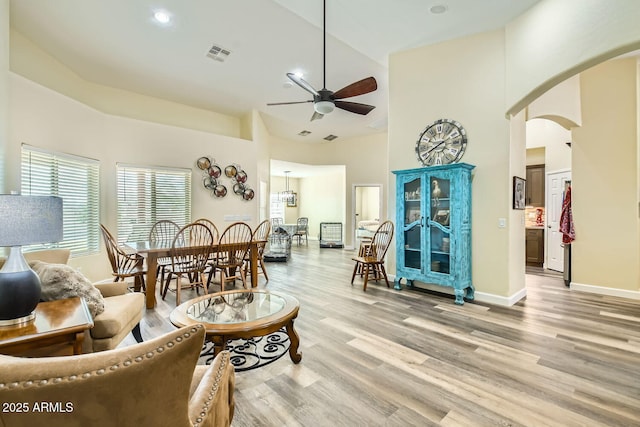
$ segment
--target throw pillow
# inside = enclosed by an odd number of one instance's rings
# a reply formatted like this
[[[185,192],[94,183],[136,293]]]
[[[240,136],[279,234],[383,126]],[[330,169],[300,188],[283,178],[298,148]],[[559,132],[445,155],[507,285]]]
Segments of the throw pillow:
[[[100,292],[82,273],[70,266],[65,264],[51,264],[38,261],[34,261],[30,263],[31,268],[39,275],[41,282],[41,301],[47,301],[75,297],[83,297],[93,318],[104,311],[104,300]]]

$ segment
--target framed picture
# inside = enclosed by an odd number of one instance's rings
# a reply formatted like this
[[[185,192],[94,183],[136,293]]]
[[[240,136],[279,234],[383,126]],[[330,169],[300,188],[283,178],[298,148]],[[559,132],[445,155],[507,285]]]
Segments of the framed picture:
[[[520,177],[514,176],[513,179],[513,209],[524,210],[525,208],[525,190],[526,180]]]
[[[293,192],[293,197],[287,199],[287,207],[297,207],[297,193]]]

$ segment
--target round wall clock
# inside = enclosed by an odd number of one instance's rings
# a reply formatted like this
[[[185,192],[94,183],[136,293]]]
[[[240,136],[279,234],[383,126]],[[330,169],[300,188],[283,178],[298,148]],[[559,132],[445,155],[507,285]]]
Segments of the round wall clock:
[[[428,125],[420,134],[417,143],[416,141],[415,151],[419,161],[425,166],[443,165],[458,162],[462,157],[465,151],[467,143],[467,137],[466,132],[462,125],[456,121],[448,119],[439,119]]]

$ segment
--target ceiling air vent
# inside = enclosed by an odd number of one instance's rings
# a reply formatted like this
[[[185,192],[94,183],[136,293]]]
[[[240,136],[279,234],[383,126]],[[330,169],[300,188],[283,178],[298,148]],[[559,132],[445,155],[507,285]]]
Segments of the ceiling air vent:
[[[231,52],[219,46],[215,45],[213,45],[207,54],[207,56],[217,61],[224,62]]]
[[[329,134],[331,135],[326,136],[324,139],[324,140],[331,141],[336,140],[334,139],[339,138],[335,135]]]
[[[303,130],[297,134],[301,136],[306,136],[310,134],[311,132],[307,130]]]

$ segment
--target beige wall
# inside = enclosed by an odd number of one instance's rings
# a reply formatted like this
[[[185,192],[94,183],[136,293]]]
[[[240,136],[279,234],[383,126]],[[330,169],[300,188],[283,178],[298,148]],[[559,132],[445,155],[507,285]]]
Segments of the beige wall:
[[[582,121],[580,98],[580,75],[578,74],[560,83],[546,92],[538,98],[532,101],[527,107],[527,119],[530,120],[540,118],[553,120],[567,130],[569,130],[573,127],[581,125]]]
[[[527,149],[526,156],[526,166],[532,165],[536,165],[545,164],[545,149],[546,148],[542,147]],[[528,122],[527,125],[528,128]],[[528,139],[528,134],[527,137]]]
[[[526,126],[527,130],[527,165],[545,164],[545,173],[571,169],[571,148],[565,144],[572,140],[572,133],[553,121],[544,119],[527,120]]]
[[[523,278],[513,285],[509,284],[510,270],[509,265],[511,244],[516,244],[515,256],[524,249],[524,227],[520,222],[519,214],[511,212],[511,175],[525,176],[524,148],[517,152],[521,162],[517,169],[511,170],[510,125],[504,114],[506,110],[504,99],[505,70],[504,31],[492,31],[485,33],[399,53],[390,56],[389,170],[396,170],[417,167],[414,149],[418,133],[429,123],[442,117],[458,120],[468,132],[468,147],[462,161],[476,165],[473,178],[472,257],[472,278],[480,299],[483,293],[507,298],[519,291],[518,287],[523,286]],[[395,180],[392,176],[389,180],[389,212],[395,212]],[[517,242],[511,242],[509,227],[523,230]],[[395,272],[395,250],[390,252],[389,261]],[[507,228],[498,228],[499,217],[507,220]]]
[[[344,236],[345,210],[346,190],[345,186],[346,178],[344,170],[340,173],[330,173],[322,175],[316,175],[306,178],[300,180],[300,193],[299,214],[300,216],[309,218],[309,236],[314,239],[319,237],[320,232],[320,222],[338,222],[343,224],[343,238]]]
[[[188,168],[192,170],[192,218],[206,217],[212,220],[221,228],[231,223],[225,220],[225,215],[242,215],[250,224],[255,225],[257,214],[257,198],[251,201],[244,201],[232,192],[230,179],[223,180],[230,193],[224,198],[214,198],[202,185],[203,172],[195,166],[196,159],[204,155],[212,156],[222,166],[233,163],[240,164],[249,176],[248,183],[254,190],[258,189],[255,142],[194,130],[108,115],[46,88],[13,73],[11,77],[11,130],[6,159],[7,167],[7,180],[12,190],[20,187],[20,147],[22,143],[96,159],[100,161],[101,196],[100,201],[101,222],[111,229],[116,231],[116,163],[121,162],[131,164]],[[98,255],[72,259],[71,264],[82,268],[84,273],[92,280],[99,280],[110,275],[106,254],[102,252]]]
[[[246,125],[242,130],[239,118],[135,93],[93,83],[82,79],[70,69],[42,50],[13,29],[10,34],[11,45],[10,54],[10,62],[12,71],[40,84],[92,107],[104,113],[204,131],[234,137],[241,137],[243,132],[247,133]]]
[[[5,148],[8,143],[9,115],[9,33],[10,29],[9,16],[9,0],[0,0],[0,159],[4,158],[5,154]],[[5,193],[5,171],[4,173],[5,162],[0,161],[0,194]]]
[[[615,1],[589,0],[543,0],[506,26],[506,103],[508,113],[517,113],[540,95],[564,80],[605,60],[640,48],[640,10],[637,0],[619,0]]]
[[[636,291],[640,288],[640,262],[638,210],[638,188],[637,79],[636,60],[632,58],[607,62],[582,73],[581,83],[583,126],[573,130],[572,200],[576,234],[576,240],[573,246],[573,269],[572,282],[585,285]]]

